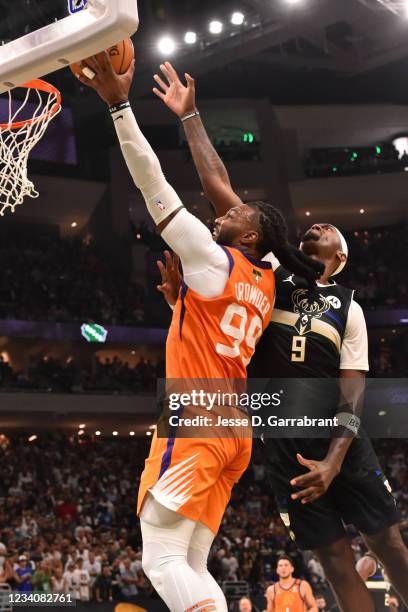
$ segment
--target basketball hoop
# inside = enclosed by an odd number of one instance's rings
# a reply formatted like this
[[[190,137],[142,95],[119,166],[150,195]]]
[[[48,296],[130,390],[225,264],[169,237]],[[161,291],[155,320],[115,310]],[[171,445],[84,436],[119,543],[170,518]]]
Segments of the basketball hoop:
[[[16,206],[22,203],[25,197],[37,198],[39,194],[35,189],[34,184],[28,179],[27,172],[28,159],[31,151],[43,136],[50,122],[61,111],[61,94],[54,86],[42,80],[33,80],[18,87],[27,90],[21,101],[12,96],[13,90],[8,91],[8,122],[0,124],[0,215],[4,216],[4,211],[9,207],[13,213]]]

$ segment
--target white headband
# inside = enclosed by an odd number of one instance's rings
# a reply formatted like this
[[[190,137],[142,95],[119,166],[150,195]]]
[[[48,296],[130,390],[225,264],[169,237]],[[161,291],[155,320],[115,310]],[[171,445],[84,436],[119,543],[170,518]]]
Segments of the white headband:
[[[340,264],[337,269],[333,272],[331,276],[334,276],[340,273],[344,268],[347,262],[347,260],[349,252],[348,246],[345,238],[338,228],[334,226],[333,226],[337,233],[340,240],[341,247],[341,251],[346,255],[346,259],[342,262]]]

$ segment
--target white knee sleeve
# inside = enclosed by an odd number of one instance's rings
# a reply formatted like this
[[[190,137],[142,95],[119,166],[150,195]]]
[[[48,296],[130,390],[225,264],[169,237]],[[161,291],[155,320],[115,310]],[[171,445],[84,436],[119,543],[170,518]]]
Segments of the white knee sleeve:
[[[187,561],[192,568],[201,578],[206,584],[209,591],[211,591],[216,603],[216,609],[220,612],[228,612],[228,608],[224,593],[214,578],[209,572],[207,566],[209,553],[214,539],[214,534],[207,527],[200,523],[197,523],[189,545]]]
[[[190,542],[196,523],[177,514],[160,505],[156,500],[149,496],[142,511],[141,518],[141,523],[143,542],[143,568],[158,593],[172,612],[206,612],[223,610],[216,607],[215,599],[205,580],[191,568],[187,561],[188,550]]]

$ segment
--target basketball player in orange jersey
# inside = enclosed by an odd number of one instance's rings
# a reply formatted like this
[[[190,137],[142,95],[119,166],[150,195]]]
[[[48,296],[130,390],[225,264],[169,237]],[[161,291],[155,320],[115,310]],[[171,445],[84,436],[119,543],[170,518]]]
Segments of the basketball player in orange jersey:
[[[281,556],[278,560],[276,571],[279,577],[279,582],[272,585],[266,590],[267,604],[267,612],[318,612],[317,605],[311,587],[307,581],[293,578],[294,567],[289,557]]]
[[[127,165],[136,185],[142,192],[147,208],[164,239],[179,256],[183,267],[184,285],[175,308],[167,342],[166,378],[205,379],[246,379],[246,369],[260,336],[270,321],[275,292],[274,275],[270,264],[260,260],[271,250],[278,253],[290,269],[314,284],[324,267],[288,245],[284,220],[278,211],[268,204],[260,202],[234,208],[216,222],[214,234],[184,208],[178,196],[165,179],[158,159],[140,130],[128,101],[134,66],[124,75],[115,74],[105,52],[86,61],[93,72],[92,80],[83,74],[77,75],[81,82],[94,88],[109,107]],[[141,480],[138,503],[143,539],[143,567],[158,593],[172,612],[227,612],[226,600],[220,588],[206,568],[208,553],[219,526],[233,487],[247,467],[250,458],[252,442],[250,438],[163,439],[155,435]]]

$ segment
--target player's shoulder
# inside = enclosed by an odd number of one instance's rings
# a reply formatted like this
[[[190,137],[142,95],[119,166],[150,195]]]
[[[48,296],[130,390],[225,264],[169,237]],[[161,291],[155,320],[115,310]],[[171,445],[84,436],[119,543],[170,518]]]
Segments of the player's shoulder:
[[[365,316],[362,308],[360,304],[353,298],[351,302],[348,315],[348,321],[347,321],[349,325],[356,324],[365,324]]]

